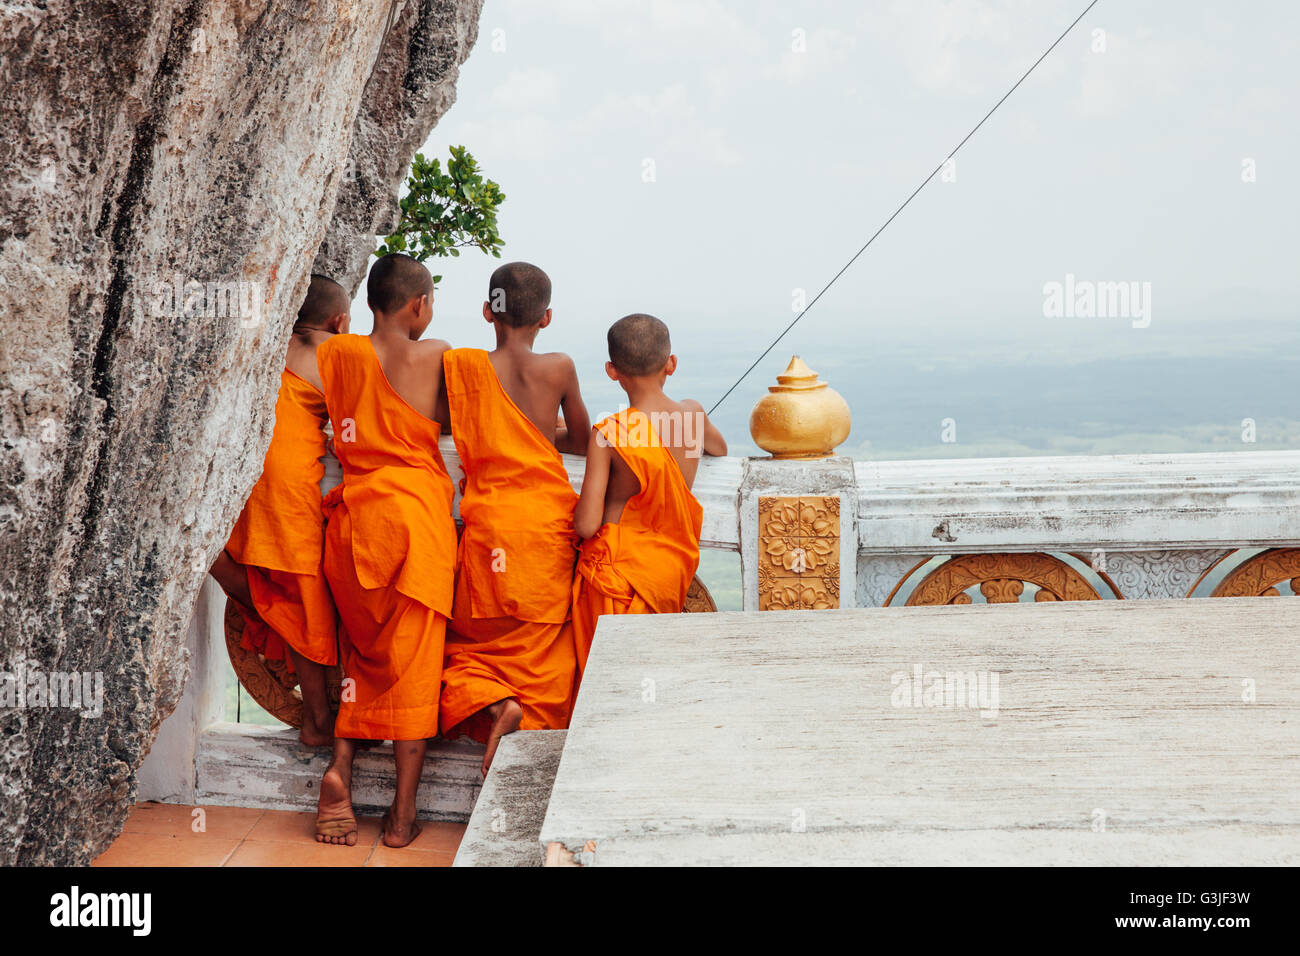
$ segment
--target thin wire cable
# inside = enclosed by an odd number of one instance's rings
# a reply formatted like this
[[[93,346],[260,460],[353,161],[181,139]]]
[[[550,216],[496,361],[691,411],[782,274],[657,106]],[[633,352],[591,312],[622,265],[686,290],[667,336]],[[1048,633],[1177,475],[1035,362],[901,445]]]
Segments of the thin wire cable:
[[[1088,13],[1099,0],[1093,0],[967,134],[947,156],[916,188],[808,304],[774,340],[719,399],[709,411],[710,416],[809,311],[916,196],[931,181],[993,114]]]

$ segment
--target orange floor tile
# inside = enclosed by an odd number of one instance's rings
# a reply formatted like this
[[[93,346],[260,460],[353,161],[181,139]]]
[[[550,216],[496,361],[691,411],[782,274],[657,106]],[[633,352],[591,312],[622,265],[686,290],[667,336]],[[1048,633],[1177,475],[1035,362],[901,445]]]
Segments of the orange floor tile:
[[[314,840],[313,813],[222,807],[197,807],[149,802],[135,805],[120,836],[92,865],[101,867],[140,866],[450,866],[464,832],[464,824],[422,822],[423,831],[411,845],[396,851],[384,846],[380,840],[381,826],[378,818],[360,818],[357,844],[353,847],[322,845]]]

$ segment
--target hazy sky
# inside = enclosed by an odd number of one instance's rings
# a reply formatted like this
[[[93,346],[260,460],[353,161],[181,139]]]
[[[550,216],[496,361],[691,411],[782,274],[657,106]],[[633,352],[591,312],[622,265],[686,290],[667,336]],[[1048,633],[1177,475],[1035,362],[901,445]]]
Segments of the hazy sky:
[[[460,73],[457,102],[433,132],[424,153],[445,157],[449,144],[466,144],[507,195],[500,219],[506,257],[535,261],[553,277],[555,321],[538,346],[574,353],[594,411],[610,411],[616,397],[601,374],[604,330],[623,313],[648,310],[668,321],[681,362],[676,389],[710,404],[792,317],[793,289],[815,293],[1078,14],[1087,2],[808,2],[487,0],[475,49]],[[851,375],[869,375],[872,349],[885,341],[947,357],[970,346],[1053,349],[1053,362],[1075,347],[1118,357],[1141,353],[1178,323],[1185,339],[1230,340],[1233,321],[1296,316],[1300,155],[1294,105],[1300,97],[1300,4],[1254,0],[1248,4],[1102,0],[958,154],[955,182],[933,181],[729,401],[746,411],[795,350],[838,385]],[[1043,285],[1069,273],[1086,280],[1151,282],[1150,327],[1136,329],[1127,318],[1044,318]],[[494,260],[472,252],[434,265],[443,274],[430,333],[459,345],[491,346],[479,310]],[[355,308],[357,332],[370,328],[363,302]],[[1242,182],[1245,160],[1253,160],[1256,182]]]

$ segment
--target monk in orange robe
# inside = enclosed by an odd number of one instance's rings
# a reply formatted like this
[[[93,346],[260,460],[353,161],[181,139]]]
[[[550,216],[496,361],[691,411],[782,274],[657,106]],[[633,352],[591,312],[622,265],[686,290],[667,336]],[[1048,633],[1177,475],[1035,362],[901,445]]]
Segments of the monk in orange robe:
[[[262,472],[221,554],[210,571],[245,618],[242,646],[277,661],[287,658],[298,677],[304,706],[300,740],[308,746],[326,746],[333,740],[333,719],[326,695],[326,668],[337,663],[336,613],[322,567],[324,537],[321,481],[325,471],[327,411],[316,361],[316,348],[349,327],[349,299],[343,287],[325,276],[313,275],[292,333],[275,410],[275,425]]]
[[[598,619],[603,614],[680,613],[698,564],[702,508],[690,491],[702,454],[726,455],[727,443],[696,400],[673,401],[662,388],[677,366],[666,324],[651,315],[635,314],[620,319],[608,331],[609,360],[605,372],[627,392],[630,407],[597,423],[591,436],[583,485],[575,516],[575,530],[583,539],[573,587],[573,624],[579,684],[588,659]]]
[[[451,611],[456,539],[452,514],[453,488],[438,447],[440,425],[435,421],[446,342],[419,339],[432,319],[432,279],[425,267],[408,256],[393,253],[376,261],[367,280],[367,298],[375,320],[370,336],[342,335],[319,347],[317,356],[344,479],[329,497],[324,567],[341,617],[340,653],[344,678],[333,757],[322,779],[316,827],[319,842],[355,845],[358,831],[351,800],[352,761],[359,742],[373,739],[392,740],[396,761],[396,793],[384,820],[383,841],[389,847],[407,846],[418,834],[416,796],[428,738],[436,736],[446,621]]]
[[[487,744],[482,770],[486,776],[501,736],[517,729],[558,729],[566,727],[575,666],[573,643],[568,623],[576,548],[572,519],[576,499],[560,451],[585,452],[589,419],[581,397],[574,362],[564,353],[536,354],[532,347],[538,333],[552,322],[550,280],[542,270],[527,263],[509,263],[494,272],[482,315],[495,328],[496,350],[452,349],[444,355],[445,385],[452,433],[465,475],[460,511],[464,526],[458,549],[455,600],[448,632],[440,721],[445,735],[466,734]],[[565,427],[558,426],[557,413],[562,410]]]

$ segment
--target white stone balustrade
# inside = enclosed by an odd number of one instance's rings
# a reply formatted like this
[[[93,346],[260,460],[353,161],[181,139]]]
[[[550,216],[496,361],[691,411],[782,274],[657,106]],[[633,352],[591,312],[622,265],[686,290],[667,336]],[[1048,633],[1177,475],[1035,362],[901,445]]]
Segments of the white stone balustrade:
[[[693,488],[704,509],[702,547],[740,552],[745,610],[759,609],[764,540],[759,523],[759,499],[808,496],[839,501],[838,564],[837,596],[840,608],[903,603],[908,588],[950,556],[1026,556],[992,559],[997,578],[1013,578],[1038,555],[1058,555],[1046,561],[1071,564],[1063,574],[1108,598],[1185,598],[1213,566],[1240,548],[1300,548],[1300,450],[1200,454],[860,462],[845,458],[777,462],[765,459],[705,458]],[[218,591],[206,584],[190,631],[191,675],[183,702],[165,725],[139,777],[141,799],[231,801],[232,793],[248,805],[307,806],[314,800],[315,765],[303,755],[293,756],[293,738],[249,729],[248,747],[272,740],[242,781],[230,760],[230,739],[242,726],[223,723],[218,706],[224,649]],[[467,771],[455,780],[456,796],[431,796],[433,804],[463,807],[476,780]],[[206,789],[195,767],[220,765],[227,791],[217,795]],[[988,600],[1015,600],[1021,582],[991,581]],[[454,479],[460,474],[453,441],[444,438],[441,452]],[[583,459],[564,456],[575,489],[581,486]],[[966,579],[954,575],[940,603],[966,603],[969,598],[951,598]],[[295,763],[309,770],[298,789],[284,775]],[[274,794],[265,788],[274,776]]]

